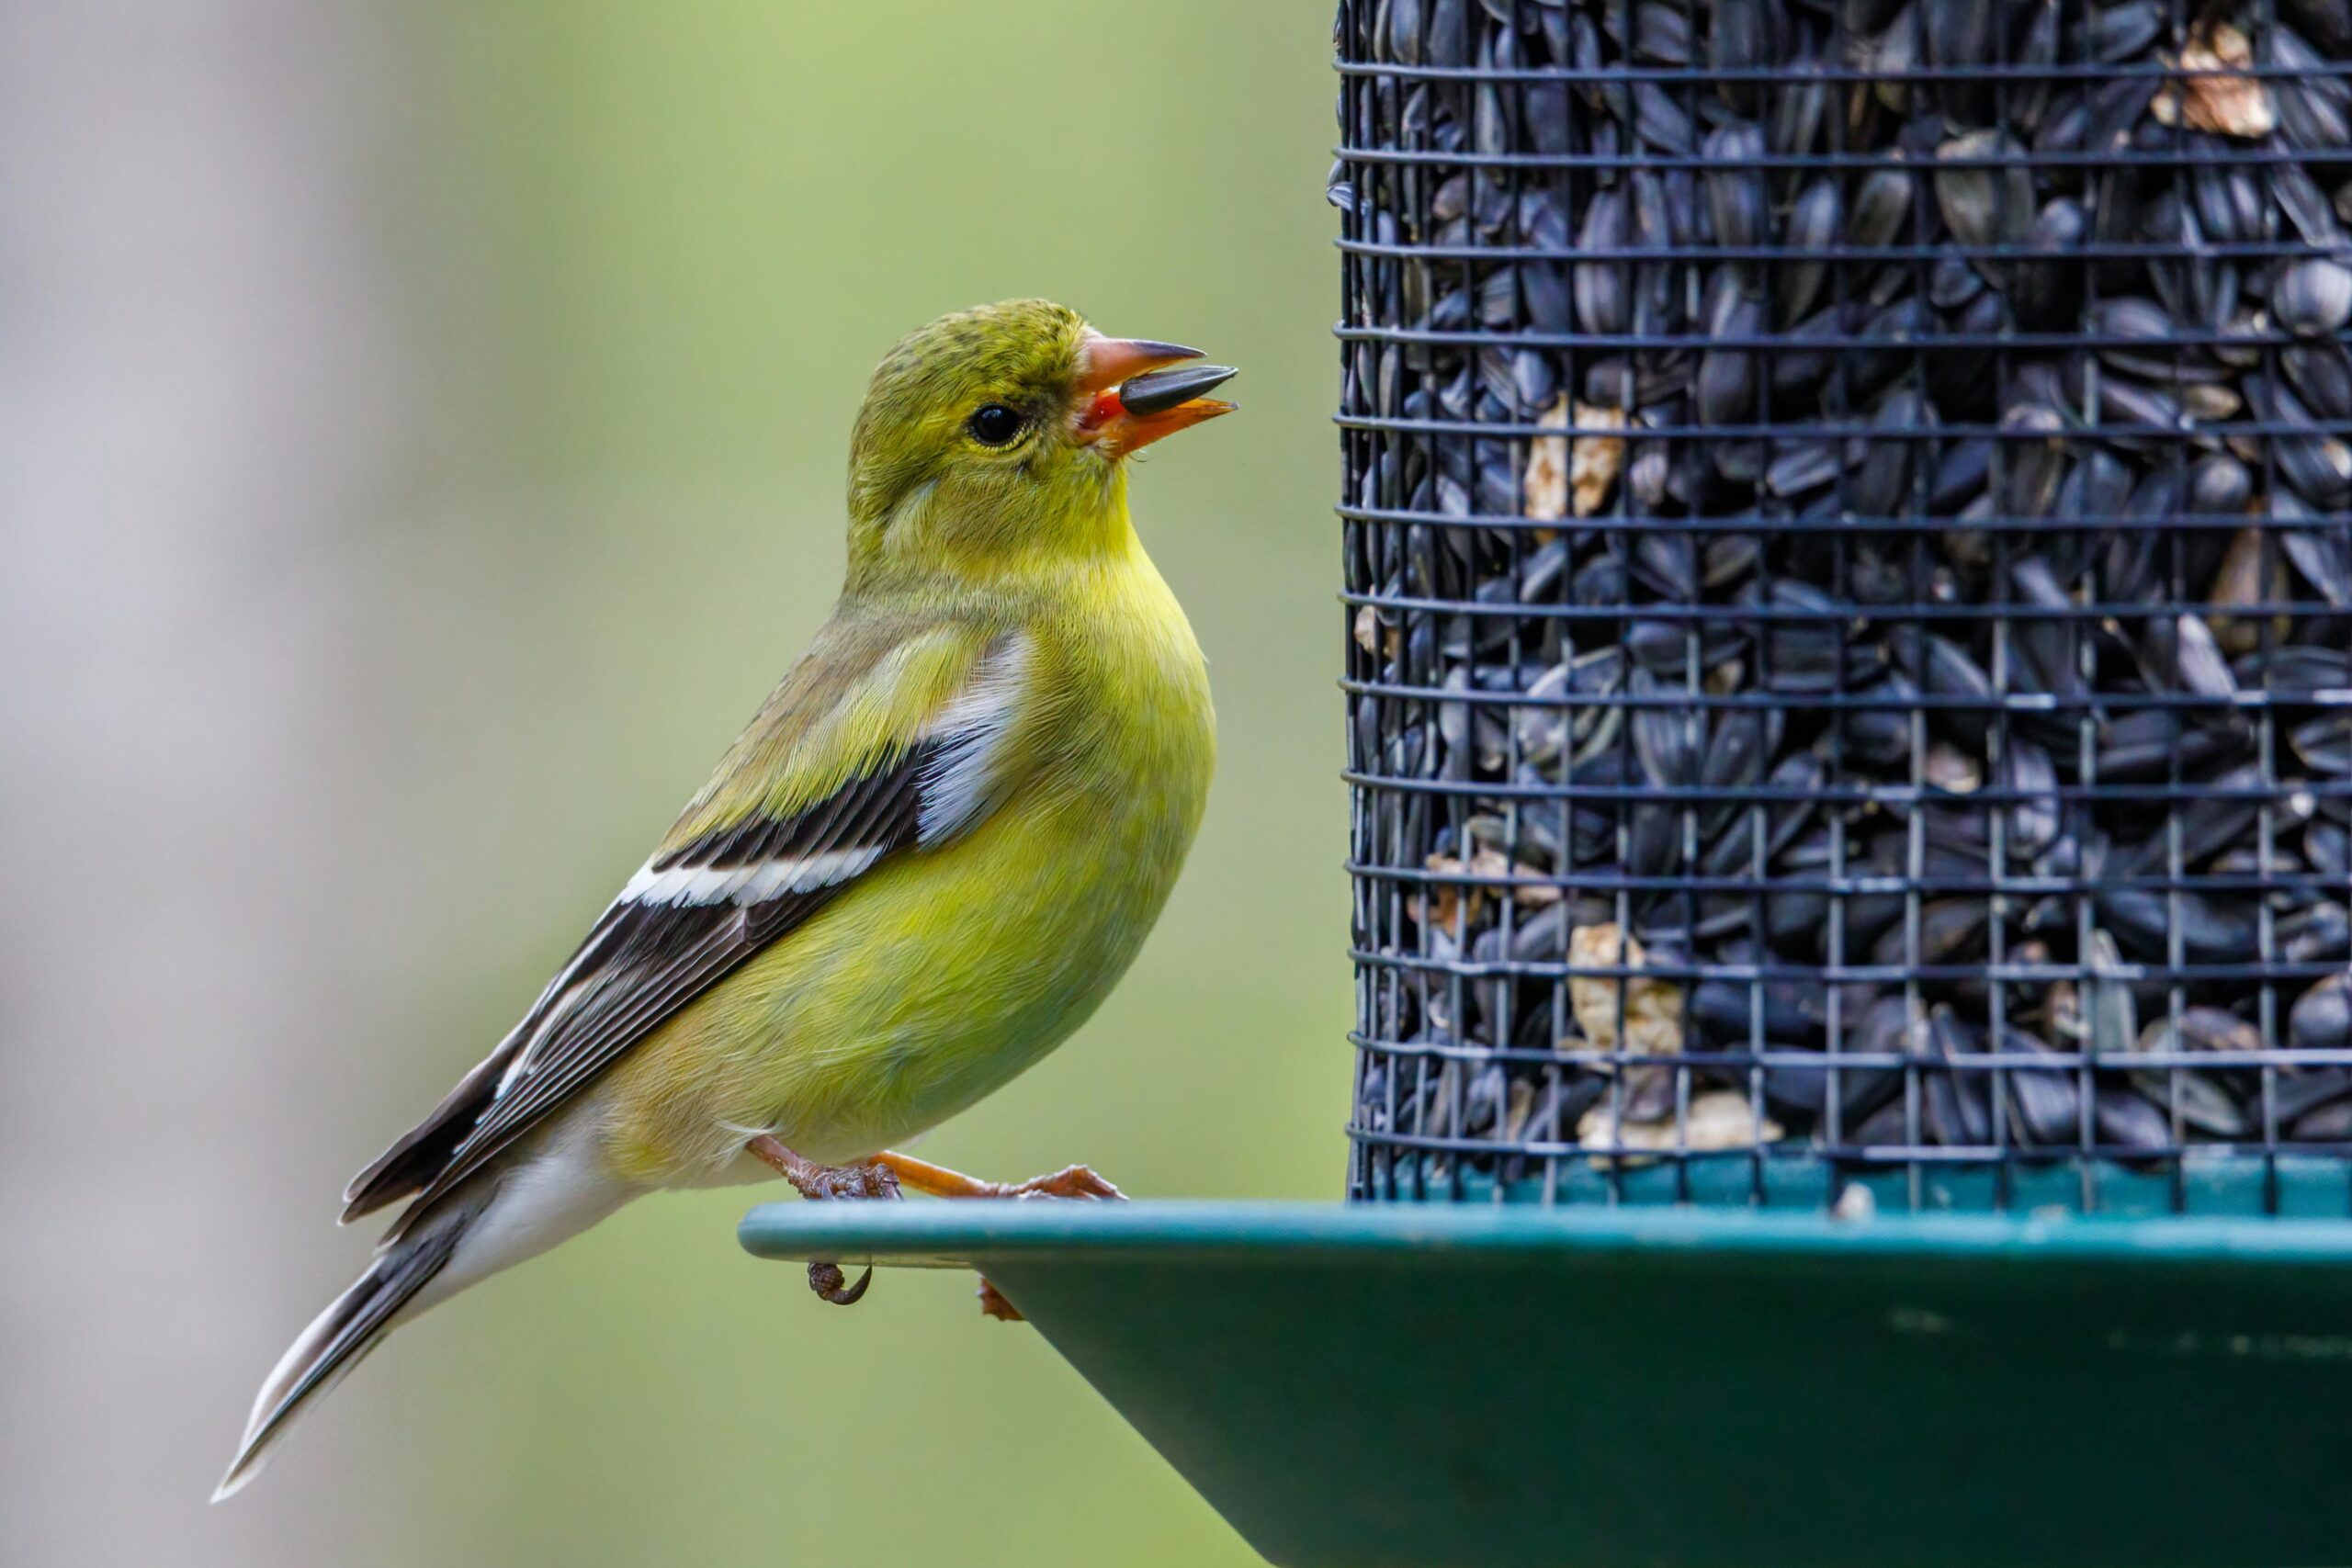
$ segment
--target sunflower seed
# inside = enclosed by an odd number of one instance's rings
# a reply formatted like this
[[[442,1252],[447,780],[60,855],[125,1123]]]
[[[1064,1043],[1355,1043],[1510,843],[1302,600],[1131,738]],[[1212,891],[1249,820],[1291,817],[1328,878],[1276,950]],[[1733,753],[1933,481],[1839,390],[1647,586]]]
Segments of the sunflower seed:
[[[1567,1148],[1607,1169],[1797,1141],[1834,1159],[2106,1156],[2160,1163],[2188,1143],[2352,1145],[2352,1071],[2279,1054],[2350,1048],[2352,919],[2352,7],[2333,0],[2168,7],[2163,0],[1342,0],[1342,121],[1347,152],[1326,180],[1348,241],[1349,755],[1356,787],[1363,1156],[1532,1179]]]

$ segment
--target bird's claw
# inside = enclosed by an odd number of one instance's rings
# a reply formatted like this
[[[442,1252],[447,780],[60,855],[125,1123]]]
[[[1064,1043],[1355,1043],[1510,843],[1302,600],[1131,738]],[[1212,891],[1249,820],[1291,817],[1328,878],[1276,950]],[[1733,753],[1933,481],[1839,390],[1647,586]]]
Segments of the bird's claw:
[[[1125,1195],[1117,1187],[1085,1165],[1073,1165],[1056,1172],[1033,1178],[1010,1187],[1004,1195],[1019,1199],[1045,1198],[1125,1201]]]
[[[823,1301],[843,1306],[855,1304],[866,1292],[873,1276],[873,1269],[869,1264],[854,1285],[845,1285],[845,1276],[837,1262],[812,1262],[808,1266],[808,1280],[811,1291]]]
[[[897,1174],[878,1160],[845,1167],[824,1167],[792,1151],[773,1134],[763,1134],[749,1139],[745,1147],[753,1156],[783,1176],[805,1200],[896,1199],[901,1196]],[[809,1262],[807,1272],[811,1292],[827,1303],[847,1306],[861,1301],[870,1285],[873,1270],[870,1264],[854,1285],[845,1283],[845,1275],[836,1261]]]
[[[1002,1186],[997,1196],[1019,1200],[1042,1199],[1125,1201],[1125,1194],[1114,1184],[1086,1165],[1073,1165],[1053,1173]],[[977,1293],[982,1315],[999,1321],[1012,1323],[1025,1322],[1025,1315],[1005,1297],[985,1275],[980,1278]]]
[[[993,1196],[1020,1200],[1048,1199],[1125,1201],[1125,1194],[1114,1184],[1086,1165],[1075,1165],[1015,1184],[1002,1184]],[[977,1294],[983,1316],[1007,1323],[1025,1322],[1025,1316],[983,1275]]]
[[[811,1173],[791,1175],[788,1179],[804,1198],[818,1200],[894,1200],[903,1196],[896,1175],[879,1162],[842,1167],[819,1167]]]
[[[920,1191],[950,1200],[1055,1199],[1090,1201],[1124,1201],[1125,1196],[1117,1187],[1085,1165],[1074,1165],[1014,1184],[983,1179],[901,1153],[886,1150],[877,1157],[876,1167]],[[1001,1321],[1022,1322],[1025,1317],[983,1276],[978,1292],[983,1315]],[[774,1151],[755,1143],[754,1151],[791,1174]]]
[[[820,1165],[787,1148],[775,1135],[763,1134],[748,1141],[747,1151],[784,1177],[804,1199],[815,1200],[851,1199],[896,1199],[901,1195],[898,1175],[878,1159],[851,1166],[832,1167]]]

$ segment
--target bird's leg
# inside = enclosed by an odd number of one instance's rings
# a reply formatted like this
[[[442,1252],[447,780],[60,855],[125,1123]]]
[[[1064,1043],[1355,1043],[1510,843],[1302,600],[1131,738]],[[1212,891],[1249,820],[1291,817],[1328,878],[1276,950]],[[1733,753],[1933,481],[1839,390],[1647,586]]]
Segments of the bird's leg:
[[[1123,1202],[1127,1196],[1085,1166],[1069,1166],[1047,1176],[1034,1176],[1023,1182],[992,1182],[888,1149],[882,1149],[874,1161],[899,1179],[898,1184],[944,1199],[1119,1199]],[[983,1275],[981,1279],[981,1314],[1003,1324],[1019,1324],[1022,1313]]]
[[[805,1199],[895,1199],[900,1196],[897,1176],[878,1161],[853,1167],[824,1167],[792,1151],[770,1134],[751,1138],[746,1147],[753,1156],[783,1175]],[[820,1298],[833,1304],[853,1305],[863,1297],[870,1284],[873,1271],[870,1264],[854,1285],[846,1285],[842,1270],[836,1262],[813,1262],[808,1265],[808,1286]]]
[[[875,1166],[891,1172],[899,1185],[942,1198],[1023,1199],[1043,1197],[1074,1199],[1125,1200],[1119,1189],[1088,1167],[1079,1164],[1018,1183],[1003,1183],[978,1179],[899,1153],[886,1150],[876,1156]]]
[[[876,1156],[876,1165],[891,1172],[902,1186],[942,1198],[1023,1199],[1043,1197],[1125,1201],[1118,1188],[1085,1166],[1074,1166],[1019,1183],[1003,1183],[978,1179],[888,1149]],[[978,1293],[983,1314],[1001,1321],[1023,1322],[1023,1314],[983,1275]]]

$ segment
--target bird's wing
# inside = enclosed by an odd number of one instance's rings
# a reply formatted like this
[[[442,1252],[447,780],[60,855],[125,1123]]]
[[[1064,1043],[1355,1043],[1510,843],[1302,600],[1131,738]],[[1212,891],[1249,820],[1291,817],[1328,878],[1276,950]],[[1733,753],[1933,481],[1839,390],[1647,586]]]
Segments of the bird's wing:
[[[354,1179],[345,1193],[346,1220],[421,1192],[414,1214],[462,1182],[686,1004],[766,945],[789,933],[886,858],[947,843],[987,816],[1019,775],[1023,748],[1016,744],[1037,659],[1031,637],[951,622],[834,621],[783,682],[650,859],[637,872],[514,1032],[420,1123]]]

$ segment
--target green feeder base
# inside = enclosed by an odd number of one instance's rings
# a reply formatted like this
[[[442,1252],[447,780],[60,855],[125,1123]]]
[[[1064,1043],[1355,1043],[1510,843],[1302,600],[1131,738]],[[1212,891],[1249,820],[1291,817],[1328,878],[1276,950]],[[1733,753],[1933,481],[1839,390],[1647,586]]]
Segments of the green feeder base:
[[[1276,1563],[1350,1568],[1589,1565],[1592,1568],[1996,1568],[2352,1563],[2352,1224],[2342,1221],[1909,1216],[1842,1222],[1817,1213],[1412,1204],[912,1202],[766,1204],[741,1222],[741,1243],[760,1257],[978,1268],[1254,1547]]]

